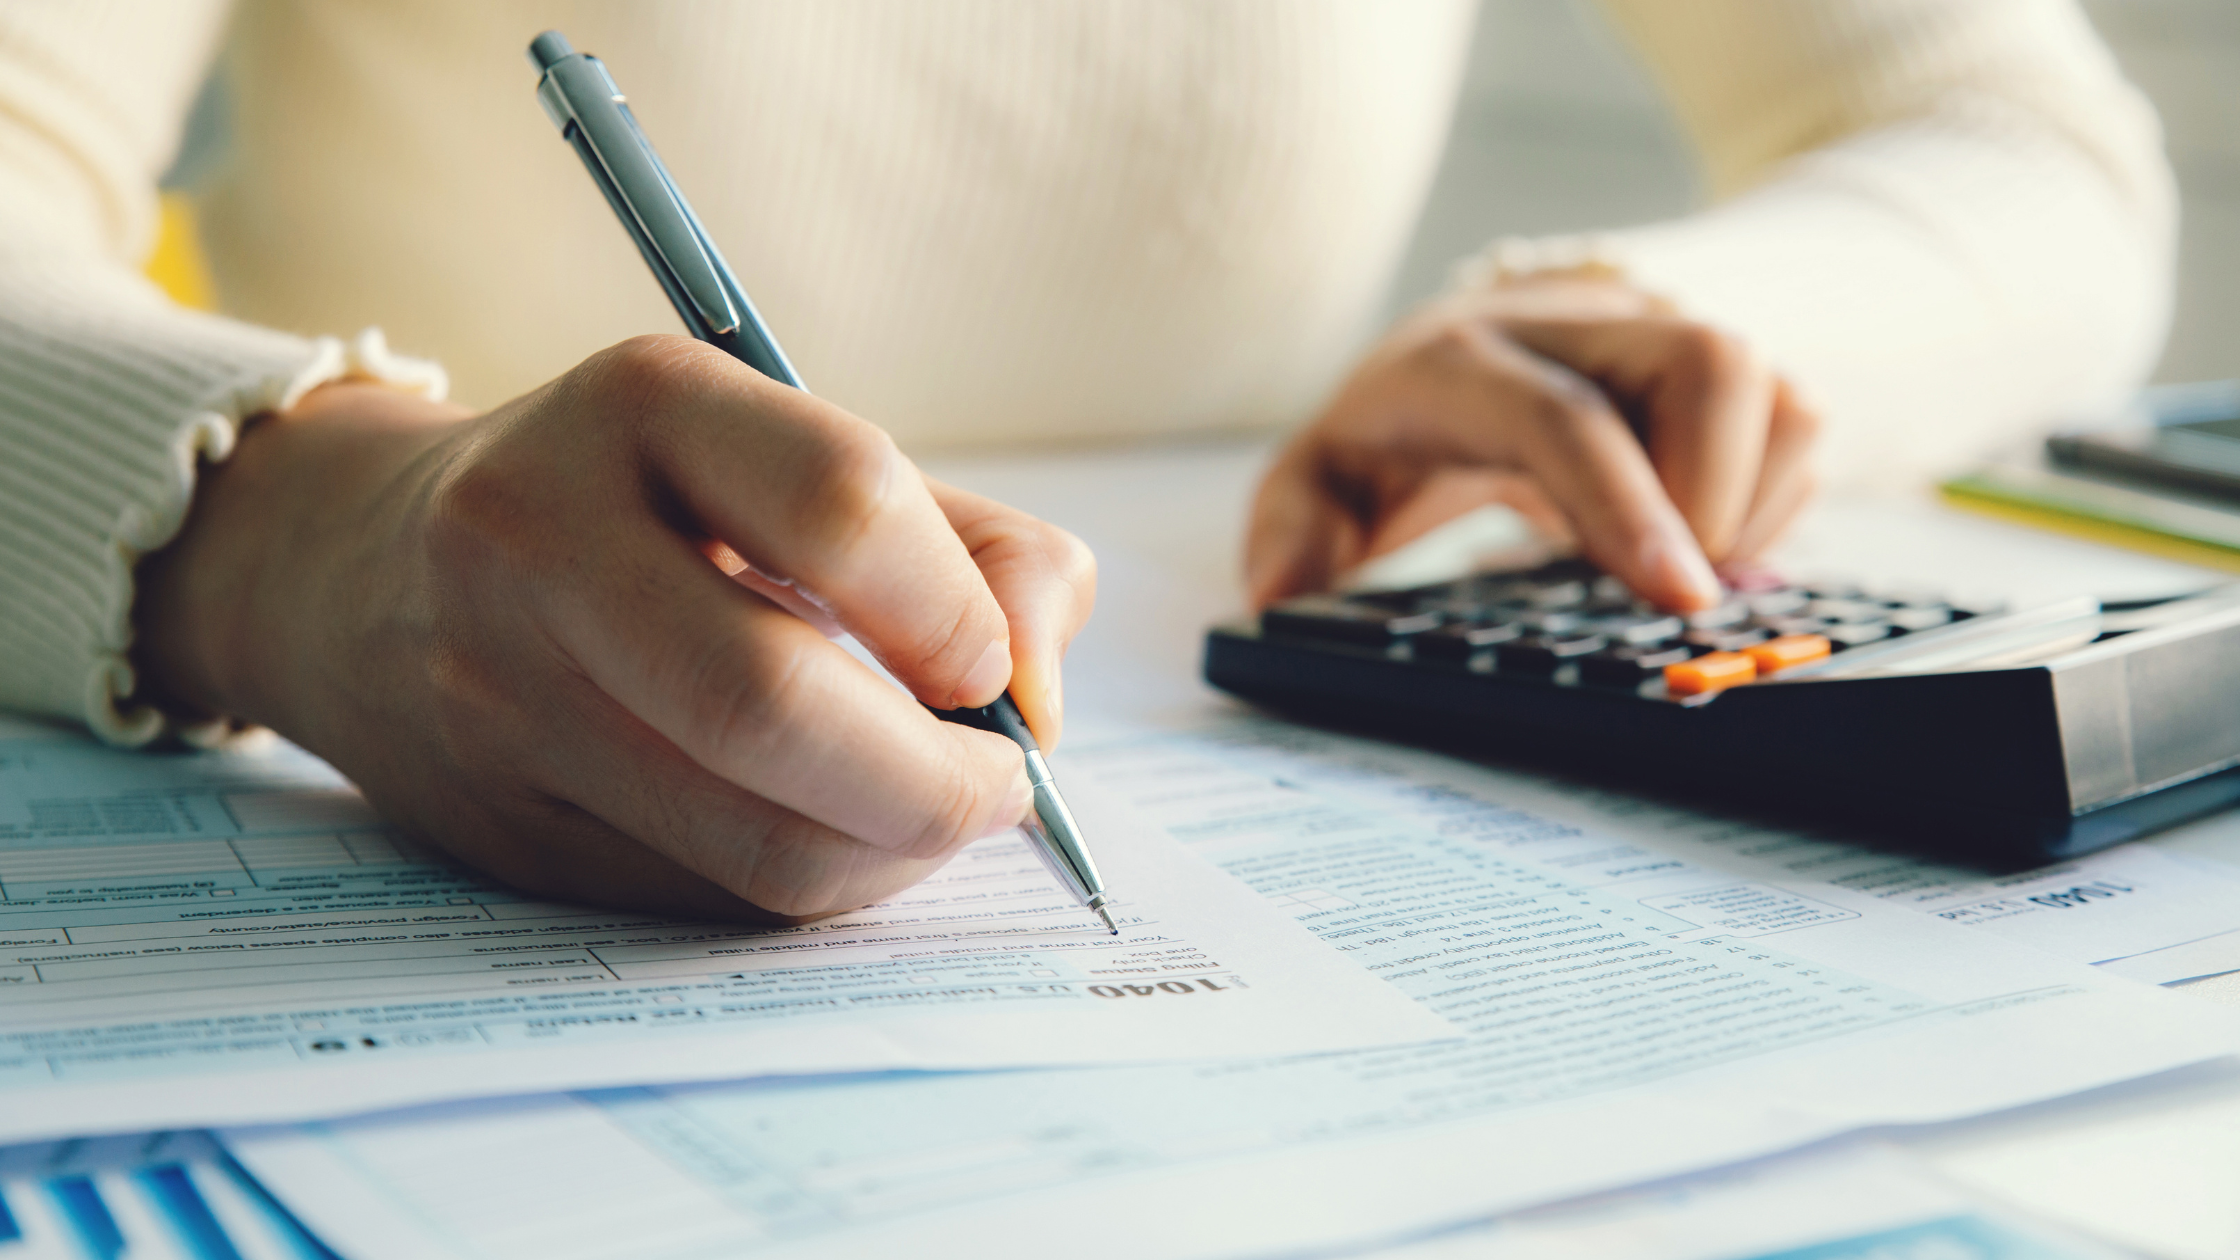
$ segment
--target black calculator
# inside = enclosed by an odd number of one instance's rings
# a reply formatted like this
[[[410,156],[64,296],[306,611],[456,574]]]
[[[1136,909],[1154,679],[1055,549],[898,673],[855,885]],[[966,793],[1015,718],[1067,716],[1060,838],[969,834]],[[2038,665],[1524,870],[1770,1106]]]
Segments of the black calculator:
[[[1967,859],[2034,862],[2089,852],[2240,802],[2240,585],[2163,600],[2108,604],[2081,598],[2021,609],[1952,600],[1936,591],[1764,578],[1727,591],[1717,608],[1679,615],[1654,608],[1584,562],[1565,560],[1525,572],[1476,574],[1434,586],[1302,596],[1271,607],[1250,623],[1215,627],[1207,637],[1204,674],[1214,686],[1295,716],[1562,766],[1592,776],[1754,804],[1860,835]]]

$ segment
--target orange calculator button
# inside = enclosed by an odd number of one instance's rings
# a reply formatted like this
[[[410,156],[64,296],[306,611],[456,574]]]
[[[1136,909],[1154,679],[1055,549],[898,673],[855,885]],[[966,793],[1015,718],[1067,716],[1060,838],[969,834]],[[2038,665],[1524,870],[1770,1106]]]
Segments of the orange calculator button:
[[[1746,653],[1754,662],[1758,674],[1764,675],[1822,659],[1830,655],[1832,649],[1831,640],[1819,635],[1797,634],[1783,636],[1746,648]]]
[[[1686,661],[1665,666],[1664,677],[1668,693],[1679,696],[1695,695],[1751,682],[1756,677],[1757,667],[1751,656],[1738,652],[1714,652]]]

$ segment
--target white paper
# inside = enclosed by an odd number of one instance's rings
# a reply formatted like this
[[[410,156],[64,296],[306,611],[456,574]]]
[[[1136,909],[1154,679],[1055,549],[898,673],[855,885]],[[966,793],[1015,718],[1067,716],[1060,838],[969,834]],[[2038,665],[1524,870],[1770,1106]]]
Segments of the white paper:
[[[1123,936],[1113,939],[1063,893],[1018,835],[977,843],[924,885],[878,907],[802,928],[756,931],[529,901],[419,852],[389,833],[332,769],[295,749],[166,757],[113,752],[74,738],[0,742],[0,1140],[321,1115],[477,1094],[799,1072],[1164,1060],[1352,1048],[1453,1036],[1446,1023],[1346,963],[1092,784],[1069,794],[1118,897]]]
[[[2231,1060],[2190,1070],[2154,1086],[2122,1087],[1984,1122],[1934,1131],[1907,1140],[1913,1153],[1951,1180],[2046,1218],[2109,1240],[2136,1254],[2172,1260],[2228,1260],[2240,1254],[2240,1061]]]
[[[1899,1260],[1904,1257],[1945,1258],[2028,1257],[2032,1260],[2119,1260],[2123,1253],[1964,1189],[1900,1150],[1875,1143],[1857,1143],[1765,1161],[1509,1215],[1360,1256],[1360,1260],[1663,1260]]]
[[[1855,1129],[1977,1114],[2197,1062],[2240,1046],[2240,1019],[2170,993],[2133,984],[1840,887],[1761,881],[1387,773],[1357,743],[1262,723],[1209,736],[1157,735],[1072,747],[1069,775],[1122,793],[1361,966],[1469,1030],[1466,1043],[1228,1065],[786,1081],[628,1090],[230,1134],[228,1144],[315,1224],[375,1257],[444,1254],[414,1231],[479,1240],[482,1254],[655,1260],[699,1254],[1044,1256],[1058,1238],[1073,1257],[1216,1256],[1355,1246],[1764,1154]],[[541,1188],[560,1174],[549,1162],[467,1178],[503,1150],[597,1152],[630,1203],[656,1203],[686,1242],[648,1236]]]
[[[1360,740],[1316,735],[1319,744],[1364,774],[1455,791],[1488,805],[1522,808],[1609,836],[1631,840],[1695,863],[1801,887],[1818,885],[1861,893],[2135,979],[2162,984],[2240,969],[2240,869],[2136,843],[2033,869],[1996,873],[1754,824],[1583,784]],[[1393,796],[1397,808],[1409,808],[1405,792]],[[1627,861],[1623,850],[1613,850],[1607,861]]]

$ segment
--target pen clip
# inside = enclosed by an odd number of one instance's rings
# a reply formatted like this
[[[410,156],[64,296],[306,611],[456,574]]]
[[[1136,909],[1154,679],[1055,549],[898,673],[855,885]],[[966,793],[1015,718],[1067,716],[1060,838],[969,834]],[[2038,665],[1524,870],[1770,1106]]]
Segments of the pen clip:
[[[601,187],[678,309],[701,337],[736,334],[743,320],[711,255],[712,248],[629,111],[623,94],[596,57],[570,52],[542,66],[537,98]]]

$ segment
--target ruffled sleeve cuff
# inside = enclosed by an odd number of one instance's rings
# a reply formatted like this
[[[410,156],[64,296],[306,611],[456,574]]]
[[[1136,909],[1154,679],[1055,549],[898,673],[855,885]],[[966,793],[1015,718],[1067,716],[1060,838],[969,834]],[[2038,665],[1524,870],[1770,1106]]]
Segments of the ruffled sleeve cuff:
[[[349,340],[291,336],[173,307],[135,276],[16,263],[0,268],[0,707],[84,721],[100,738],[118,745],[143,745],[168,731],[205,743],[227,728],[180,725],[155,708],[129,702],[138,682],[130,662],[135,563],[173,540],[185,521],[201,463],[225,460],[250,418],[287,408],[319,385],[350,378],[369,379],[432,398],[442,398],[447,382],[439,365],[391,353],[377,329]]]

